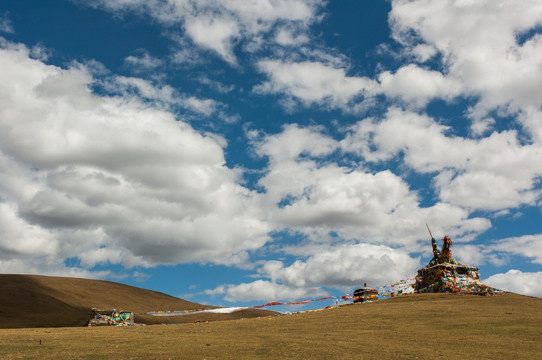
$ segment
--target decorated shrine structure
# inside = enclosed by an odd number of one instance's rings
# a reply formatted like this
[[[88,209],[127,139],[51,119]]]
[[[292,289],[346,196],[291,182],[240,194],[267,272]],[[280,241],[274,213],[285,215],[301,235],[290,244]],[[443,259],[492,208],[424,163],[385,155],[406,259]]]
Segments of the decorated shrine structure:
[[[376,289],[368,287],[364,283],[364,287],[355,290],[353,294],[353,302],[356,303],[368,302],[376,300],[378,300],[378,292]]]
[[[452,240],[446,235],[443,239],[442,251],[438,250],[436,242],[434,238],[431,239],[433,251],[433,258],[426,267],[418,270],[414,287],[416,293],[439,293],[444,292],[477,294],[484,295],[495,291],[496,290],[481,283],[479,275],[479,268],[461,264],[452,258],[451,250]]]
[[[130,326],[134,325],[134,314],[130,312],[124,311],[118,311],[114,309],[102,309],[92,308],[92,317],[89,322],[87,326]]]

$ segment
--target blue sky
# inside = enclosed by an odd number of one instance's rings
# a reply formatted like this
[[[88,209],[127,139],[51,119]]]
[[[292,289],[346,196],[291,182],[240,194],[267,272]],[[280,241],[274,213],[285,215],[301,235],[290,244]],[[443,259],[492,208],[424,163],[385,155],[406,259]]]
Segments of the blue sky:
[[[483,282],[498,288],[542,297],[542,57],[542,4],[538,1],[395,0],[389,1],[254,0],[108,0],[24,1],[6,0],[0,8],[0,273],[28,273],[105,279],[160,291],[197,302],[236,306],[346,294],[361,285],[380,286],[411,277],[431,259],[427,223],[438,240],[448,234],[453,240],[452,255],[460,262],[479,267]]]

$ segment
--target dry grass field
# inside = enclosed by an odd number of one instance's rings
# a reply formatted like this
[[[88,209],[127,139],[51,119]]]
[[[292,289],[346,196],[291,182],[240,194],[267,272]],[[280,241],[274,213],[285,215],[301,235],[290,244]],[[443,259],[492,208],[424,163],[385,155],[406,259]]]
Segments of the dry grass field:
[[[6,275],[0,274],[0,328],[29,328],[83,326],[89,322],[92,307],[107,309],[125,310],[138,314],[136,321],[147,324],[202,321],[211,320],[228,320],[240,318],[256,317],[268,315],[273,312],[263,310],[248,310],[234,314],[216,314],[194,315],[178,317],[158,317],[139,315],[146,312],[158,310],[188,310],[213,308],[213,306],[198,304],[157,292],[112,282],[86,279],[30,275]]]
[[[1,329],[0,334],[0,354],[2,359],[271,359],[511,359],[540,359],[542,352],[542,299],[510,294],[486,296],[447,294],[421,294],[389,299],[367,304],[350,305],[328,310],[276,317],[266,317],[204,323],[190,323],[175,325],[156,325],[141,327],[104,327]]]

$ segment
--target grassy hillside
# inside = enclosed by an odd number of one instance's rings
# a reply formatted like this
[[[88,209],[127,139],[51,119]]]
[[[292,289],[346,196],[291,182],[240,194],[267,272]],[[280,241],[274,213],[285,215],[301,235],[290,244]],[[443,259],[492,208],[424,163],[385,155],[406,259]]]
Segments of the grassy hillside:
[[[206,323],[172,325],[168,326],[34,329],[0,329],[0,354],[9,359],[55,359],[59,358],[80,359],[220,359],[454,359],[539,359],[542,352],[541,332],[542,320],[542,299],[510,294],[487,296],[448,294],[422,294],[389,299],[367,304],[357,304],[323,311],[284,316]]]
[[[85,279],[28,275],[0,275],[0,328],[56,327],[77,326],[82,326],[87,323],[91,315],[90,309],[94,307],[130,311],[136,313],[136,321],[149,324],[157,323],[186,322],[192,322],[198,320],[221,320],[266,315],[270,312],[258,310],[248,310],[232,314],[221,314],[193,315],[178,317],[158,317],[139,315],[145,312],[159,310],[182,310],[212,308],[212,306],[197,304],[161,293],[111,282]]]

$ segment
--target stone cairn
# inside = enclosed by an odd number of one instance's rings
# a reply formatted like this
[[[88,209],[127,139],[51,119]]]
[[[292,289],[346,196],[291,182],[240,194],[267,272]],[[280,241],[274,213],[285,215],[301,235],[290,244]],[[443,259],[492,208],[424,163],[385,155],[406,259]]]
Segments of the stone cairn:
[[[414,287],[416,293],[441,293],[445,292],[456,293],[463,293],[485,295],[498,291],[480,282],[479,269],[475,267],[461,264],[452,258],[451,248],[452,242],[450,238],[446,235],[443,239],[442,251],[438,250],[435,239],[431,236],[431,240],[433,252],[433,258],[426,267],[418,270]]]

